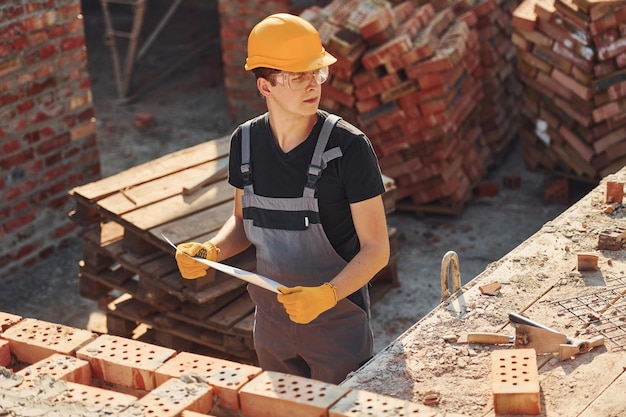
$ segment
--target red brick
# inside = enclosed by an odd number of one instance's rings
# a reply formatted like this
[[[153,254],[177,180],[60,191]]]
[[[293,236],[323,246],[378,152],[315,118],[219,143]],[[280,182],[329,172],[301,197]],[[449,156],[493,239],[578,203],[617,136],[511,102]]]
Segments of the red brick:
[[[593,118],[595,122],[600,122],[607,119],[617,115],[621,114],[626,111],[626,99],[623,98],[619,100],[611,102],[594,110],[593,113]]]
[[[575,80],[559,70],[555,68],[551,74],[551,78],[553,79],[567,90],[571,91],[584,100],[588,101],[592,99],[593,95],[593,92],[591,88],[580,84]]]
[[[81,13],[81,7],[80,3],[71,3],[62,7],[58,7],[57,11],[57,15],[59,19],[64,20],[76,19],[77,20],[83,20],[77,18]]]
[[[626,80],[619,83],[612,85],[607,88],[608,97],[612,100],[616,100],[622,97],[626,96]]]
[[[24,377],[24,381],[20,384],[20,388],[32,387],[39,377],[45,375],[50,376],[56,380],[62,380],[87,385],[91,385],[91,370],[87,361],[81,360],[71,356],[55,353],[20,370],[16,374]]]
[[[63,51],[67,51],[72,49],[81,48],[85,45],[85,40],[83,36],[78,36],[74,37],[64,38],[61,42],[61,48]]]
[[[68,173],[71,168],[70,164],[65,164],[67,165],[57,167],[49,170],[40,178],[40,183],[47,184],[54,181]]]
[[[54,353],[58,353],[71,356],[82,346],[94,340],[94,336],[91,332],[66,326],[28,318],[26,318],[8,329],[3,333],[2,337],[10,342],[11,350],[18,360],[27,363],[32,364],[46,358]]]
[[[362,63],[366,70],[371,70],[383,64],[391,58],[391,57],[403,54],[411,50],[413,45],[409,36],[407,35],[400,35],[389,42],[368,51],[362,56]]]
[[[401,399],[360,390],[351,390],[348,394],[343,397],[328,410],[328,417],[374,416],[381,417],[404,416],[436,415],[432,407]]]
[[[600,60],[607,60],[613,58],[626,51],[626,37],[623,37],[616,40],[607,45],[597,46],[597,55]]]
[[[620,204],[622,203],[624,196],[624,183],[620,182],[612,181],[607,181],[606,184],[604,203],[606,204],[609,203],[616,202]]]
[[[482,197],[494,197],[498,195],[499,191],[499,184],[494,181],[481,181],[476,187],[476,192],[477,196]]]
[[[2,153],[5,155],[19,151],[21,149],[21,145],[19,140],[17,139],[11,139],[11,140],[3,142],[2,145],[1,150],[2,148]]]
[[[491,353],[491,374],[494,410],[496,414],[541,414],[540,391],[535,349],[514,349],[512,350],[496,350]]]
[[[295,415],[302,417],[315,417],[325,415],[328,409],[338,400],[346,395],[350,389],[306,378],[275,372],[263,372],[243,387],[240,391],[241,410],[244,415],[282,416]]]
[[[17,154],[7,158],[0,159],[0,168],[5,169],[3,170],[8,170],[16,166],[24,164],[33,159],[34,155],[32,149],[26,149]]]
[[[34,104],[33,100],[26,100],[16,106],[16,109],[20,115],[28,112],[34,108]]]
[[[76,352],[76,357],[90,361],[94,377],[102,379],[108,382],[131,388],[143,390],[151,390],[156,387],[155,370],[176,354],[175,350],[111,335],[102,335],[94,341]]]
[[[8,368],[11,365],[12,361],[9,343],[7,340],[0,339],[0,366]]]
[[[38,155],[46,155],[53,151],[65,148],[70,142],[70,133],[65,133],[54,138],[46,140],[42,142],[37,146],[36,150]]]
[[[5,331],[9,328],[17,323],[22,320],[21,316],[3,312],[0,312],[0,333],[4,332]]]
[[[35,83],[25,90],[28,96],[32,96],[37,95],[46,90],[50,88],[56,87],[56,83],[55,79],[51,77],[39,83]]]
[[[179,416],[185,410],[207,413],[213,408],[213,403],[212,388],[206,383],[197,382],[191,378],[186,378],[184,381],[180,379],[170,379],[141,398],[133,404],[133,411],[128,413],[123,413],[119,416],[126,416],[130,417],[136,415],[135,411],[139,411],[146,416],[173,417]]]
[[[3,59],[0,63],[0,77],[2,77],[21,68],[22,66],[21,57],[17,56],[11,59]]]
[[[3,9],[4,16],[8,19],[6,20],[10,21],[13,19],[23,15],[24,14],[24,10],[23,6],[19,6],[15,5],[17,6],[5,6],[7,7]],[[13,3],[16,4],[18,3]]]
[[[86,405],[91,410],[97,410],[106,414],[117,415],[127,409],[137,400],[136,396],[87,385],[70,382],[66,382],[67,389],[56,397],[51,400],[55,403],[78,403]]]
[[[58,227],[53,231],[52,236],[52,237],[56,239],[60,239],[69,235],[75,230],[76,230],[78,226],[76,223],[70,222],[66,222],[66,224]],[[61,201],[66,202],[69,198],[65,196],[60,198]]]
[[[41,60],[44,60],[52,57],[58,53],[58,51],[56,45],[52,44],[48,44],[40,49],[39,52],[39,56]]]
[[[156,370],[155,375],[157,385],[161,385],[168,379],[190,374],[198,375],[212,387],[215,395],[220,399],[219,403],[221,408],[227,408],[236,411],[240,410],[238,392],[244,385],[262,372],[260,368],[253,366],[205,356],[186,352],[182,352],[166,362]]]

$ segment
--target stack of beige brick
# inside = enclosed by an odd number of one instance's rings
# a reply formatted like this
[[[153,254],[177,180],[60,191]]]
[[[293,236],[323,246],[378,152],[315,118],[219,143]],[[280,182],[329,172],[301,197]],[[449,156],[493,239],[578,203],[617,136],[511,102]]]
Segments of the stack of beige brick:
[[[369,392],[275,372],[267,372],[257,367],[187,352],[181,352],[139,341],[106,334],[98,336],[88,331],[0,312],[0,414],[8,413],[13,416],[54,415],[90,417],[115,415],[124,417],[153,415],[161,417],[238,416],[256,417],[319,416],[333,417],[371,415],[381,416],[415,415],[435,417],[443,415],[435,408]],[[459,416],[446,413],[450,417]]]

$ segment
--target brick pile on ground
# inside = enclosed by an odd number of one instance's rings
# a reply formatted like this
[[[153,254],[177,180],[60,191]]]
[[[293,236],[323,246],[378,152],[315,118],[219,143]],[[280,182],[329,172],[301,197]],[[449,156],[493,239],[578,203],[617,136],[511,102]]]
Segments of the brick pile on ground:
[[[88,331],[57,324],[0,312],[0,415],[22,416],[53,415],[77,417],[118,416],[122,417],[153,416],[165,417],[256,416],[288,417],[295,416],[334,416],[375,415],[379,417],[414,414],[435,417],[445,414],[435,408],[409,401],[287,374],[266,371],[254,366],[163,347],[140,341],[106,334],[99,336]],[[463,417],[459,414],[445,413],[446,416]]]
[[[458,1],[452,6],[456,14],[472,28],[476,28],[480,42],[480,48],[479,55],[482,69],[480,78],[482,82],[484,98],[480,101],[479,112],[479,121],[485,139],[493,156],[493,164],[498,165],[501,158],[517,135],[521,120],[520,113],[523,88],[515,70],[516,64],[515,60],[516,49],[511,39],[512,33],[511,17],[514,10],[519,4],[519,0],[500,0],[498,1]]]
[[[490,164],[502,154],[517,132],[516,107],[521,91],[513,70],[514,50],[507,34],[510,4],[499,4],[491,0],[474,2],[467,1],[436,5],[430,4],[416,5],[408,1],[396,4],[376,1],[333,1],[326,6],[306,9],[301,15],[317,27],[325,45],[338,59],[331,72],[331,79],[323,86],[322,107],[339,114],[362,129],[372,141],[384,173],[394,179],[397,189],[398,209],[406,208],[457,215],[471,197],[473,188],[484,176]]]
[[[518,51],[518,71],[525,86],[524,123],[522,130],[525,162],[530,169],[556,174],[584,181],[595,182],[623,167],[626,162],[626,28],[626,1],[548,0],[524,0],[513,13],[513,39]]]

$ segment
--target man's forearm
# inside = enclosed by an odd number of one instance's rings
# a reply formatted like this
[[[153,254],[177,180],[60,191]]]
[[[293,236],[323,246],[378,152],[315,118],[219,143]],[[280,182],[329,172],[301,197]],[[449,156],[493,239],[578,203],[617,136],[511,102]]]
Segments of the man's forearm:
[[[222,227],[214,238],[210,239],[220,250],[218,254],[218,261],[229,258],[242,252],[250,246],[250,243],[247,238],[243,226],[243,221],[232,215]]]
[[[337,299],[340,300],[352,294],[368,283],[374,276],[388,264],[389,260],[389,247],[388,240],[379,244],[361,248],[361,250],[331,282],[336,288]]]

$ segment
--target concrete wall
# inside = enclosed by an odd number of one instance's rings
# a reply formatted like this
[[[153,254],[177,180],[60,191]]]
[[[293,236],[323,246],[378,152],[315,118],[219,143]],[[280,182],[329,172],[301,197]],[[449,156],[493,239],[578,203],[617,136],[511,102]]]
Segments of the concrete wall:
[[[76,226],[66,215],[73,208],[66,191],[76,186],[100,178],[100,166],[92,101],[80,0],[5,0],[0,5],[0,280],[21,266],[31,265],[48,256],[75,232]]]

